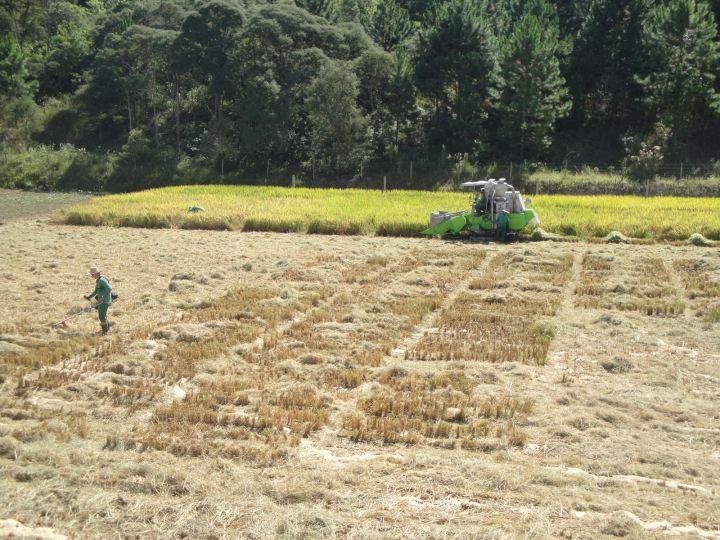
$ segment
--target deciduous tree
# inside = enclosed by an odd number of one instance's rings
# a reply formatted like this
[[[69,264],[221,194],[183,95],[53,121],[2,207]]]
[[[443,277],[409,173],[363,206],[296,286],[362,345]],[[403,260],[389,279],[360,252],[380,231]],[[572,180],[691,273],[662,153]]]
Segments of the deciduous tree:
[[[317,156],[330,168],[341,171],[358,159],[358,144],[362,139],[366,123],[357,106],[358,78],[352,72],[339,62],[331,62],[321,69],[317,77],[307,89],[306,109],[312,130],[312,145],[313,155]]]
[[[198,79],[208,85],[210,92],[214,97],[213,113],[216,117],[223,118],[223,95],[235,86],[235,72],[232,57],[238,38],[237,32],[242,26],[245,20],[244,10],[237,0],[210,0],[199,7],[198,11],[188,15],[184,21],[175,45],[178,50],[177,63],[181,71],[195,73]]]

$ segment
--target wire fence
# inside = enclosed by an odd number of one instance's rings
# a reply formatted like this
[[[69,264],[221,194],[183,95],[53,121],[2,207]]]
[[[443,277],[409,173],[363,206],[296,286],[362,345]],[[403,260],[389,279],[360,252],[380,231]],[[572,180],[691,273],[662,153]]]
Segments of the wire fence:
[[[268,168],[267,175],[258,182],[267,185],[309,187],[335,187],[380,190],[462,190],[462,182],[487,179],[505,179],[525,195],[629,195],[649,197],[720,197],[720,163],[686,163],[664,164],[658,167],[652,178],[638,180],[624,163],[501,163],[495,162],[487,163],[473,162],[462,155],[441,157],[416,156],[414,160],[405,156],[366,166],[354,172],[318,175],[314,178],[311,172],[290,166],[283,168]]]
[[[532,174],[547,172],[564,173],[580,175],[600,174],[623,177],[628,168],[627,164],[619,163],[544,163],[515,165],[515,171],[526,171]],[[666,163],[658,166],[653,176],[662,178],[707,178],[720,176],[720,162],[712,162],[708,163]],[[510,170],[513,164],[509,164],[505,167]]]

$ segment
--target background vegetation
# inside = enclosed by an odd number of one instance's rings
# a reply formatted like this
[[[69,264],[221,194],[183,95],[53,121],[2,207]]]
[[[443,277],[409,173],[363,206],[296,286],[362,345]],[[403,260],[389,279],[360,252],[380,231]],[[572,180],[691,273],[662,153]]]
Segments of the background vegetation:
[[[165,228],[208,229],[343,234],[370,234],[396,236],[416,236],[428,226],[429,214],[438,209],[455,211],[469,209],[468,193],[451,192],[352,190],[232,186],[184,186],[149,190],[143,192],[95,198],[91,201],[62,211],[61,220],[67,224]],[[638,197],[538,196],[533,203],[545,230],[572,236],[603,237],[615,229],[630,237],[665,240],[684,240],[697,231],[710,239],[720,240],[720,226],[716,218],[720,208],[720,200],[670,197],[647,199]],[[194,205],[203,206],[204,212],[190,213],[187,208]]]
[[[563,0],[452,0],[436,3],[417,0],[110,0],[16,0],[0,2],[0,186],[127,191],[157,186],[201,183],[288,184],[292,173],[306,186],[363,186],[389,175],[397,188],[422,188],[487,172],[487,163],[515,163],[515,175],[532,172],[538,163],[613,163],[624,178],[643,184],[660,172],[663,163],[712,163],[718,154],[718,40],[715,16],[720,7],[716,0],[582,0],[574,3]]]

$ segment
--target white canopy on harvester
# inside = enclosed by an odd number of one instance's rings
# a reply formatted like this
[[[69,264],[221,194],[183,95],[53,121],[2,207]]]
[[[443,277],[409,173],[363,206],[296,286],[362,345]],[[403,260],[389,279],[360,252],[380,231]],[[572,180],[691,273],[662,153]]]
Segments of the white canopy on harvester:
[[[532,202],[529,198],[523,201],[520,193],[516,191],[512,185],[506,183],[506,179],[502,178],[497,181],[494,179],[466,182],[461,185],[465,188],[472,188],[474,193],[478,188],[485,188],[485,194],[488,199],[499,199],[498,210],[505,209],[512,213],[526,212],[525,204],[529,204]]]

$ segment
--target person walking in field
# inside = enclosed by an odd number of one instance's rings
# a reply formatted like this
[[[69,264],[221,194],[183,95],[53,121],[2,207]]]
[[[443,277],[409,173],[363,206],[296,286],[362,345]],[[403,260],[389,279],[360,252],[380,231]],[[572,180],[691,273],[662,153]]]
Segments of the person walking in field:
[[[497,225],[495,236],[495,240],[503,242],[505,241],[505,237],[509,224],[509,210],[503,210],[498,216],[496,221]]]
[[[97,305],[98,313],[103,335],[108,335],[109,325],[107,318],[108,309],[112,301],[111,293],[112,289],[107,278],[101,275],[98,267],[92,267],[87,275],[91,275],[96,280],[95,289],[92,294],[83,297],[87,300],[91,300],[93,297],[97,297],[98,303]]]

